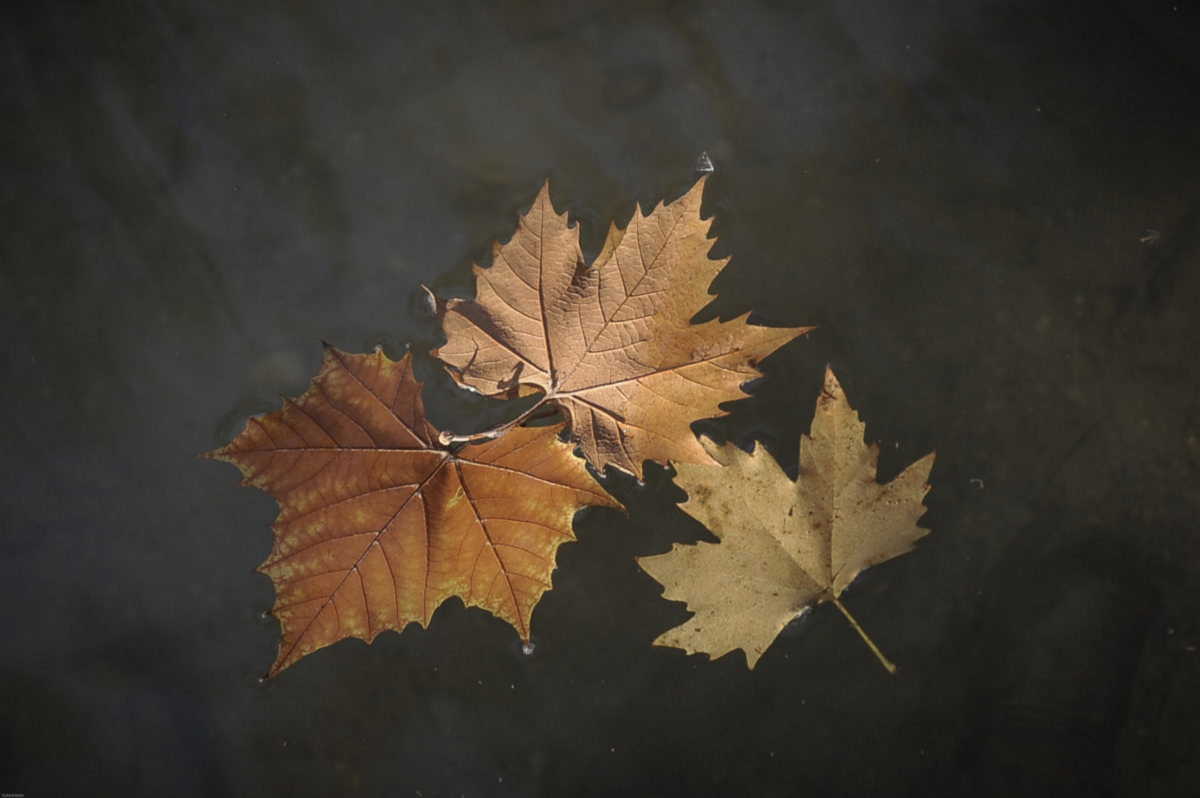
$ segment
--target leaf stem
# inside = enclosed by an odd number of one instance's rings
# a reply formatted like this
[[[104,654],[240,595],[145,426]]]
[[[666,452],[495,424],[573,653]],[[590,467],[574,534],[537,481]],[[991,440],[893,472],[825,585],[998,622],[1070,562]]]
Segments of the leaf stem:
[[[471,434],[456,434],[449,431],[442,431],[439,435],[439,443],[444,446],[461,443],[475,443],[495,439],[509,429],[519,425],[530,418],[537,411],[545,405],[549,397],[543,396],[540,400],[518,416],[511,420],[485,431]]]
[[[841,612],[857,632],[866,644],[875,655],[883,666],[889,673],[894,675],[898,667],[886,657],[857,621],[840,601],[837,597],[833,597],[832,602]]]

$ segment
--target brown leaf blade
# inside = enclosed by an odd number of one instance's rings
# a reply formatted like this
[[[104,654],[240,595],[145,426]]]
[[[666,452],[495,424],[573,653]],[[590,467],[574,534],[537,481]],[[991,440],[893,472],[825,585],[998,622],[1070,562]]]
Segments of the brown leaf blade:
[[[437,447],[438,431],[427,421],[409,355],[394,362],[380,351],[367,355],[350,354],[328,347],[322,367],[307,392],[278,411],[251,419],[237,439],[207,456],[234,464],[243,472],[244,482],[270,493],[280,503],[272,552],[259,568],[276,586],[276,601],[271,612],[280,621],[282,634],[278,656],[267,675],[273,676],[311,652],[350,636],[370,642],[383,630],[401,631],[412,621],[426,627],[438,605],[455,596],[510,623],[528,641],[532,611],[550,584],[558,545],[573,539],[572,518],[585,505],[621,507],[593,481],[583,464],[557,436],[562,426],[513,429],[501,438],[454,452]]]
[[[602,251],[591,268],[584,265],[576,226],[554,211],[545,185],[510,241],[495,248],[492,267],[476,268],[476,299],[452,299],[437,306],[448,342],[432,353],[446,363],[458,384],[492,397],[539,393],[565,410],[572,435],[591,464],[600,471],[609,464],[642,478],[644,461],[698,463],[712,462],[690,431],[692,422],[724,414],[719,405],[748,396],[740,386],[762,375],[755,366],[776,349],[812,328],[769,328],[747,323],[748,314],[732,320],[690,324],[691,318],[713,299],[707,288],[729,260],[709,259],[711,221],[700,218],[704,178],[683,196],[644,215],[638,207],[625,230],[612,226]]]
[[[752,669],[783,627],[807,606],[834,601],[885,664],[894,670],[837,599],[863,569],[908,552],[929,531],[916,525],[922,515],[934,453],[919,459],[888,484],[876,483],[878,446],[864,444],[865,426],[850,405],[832,370],[827,369],[810,434],[801,438],[799,475],[794,483],[761,446],[748,453],[731,444],[720,446],[705,438],[703,444],[719,466],[678,464],[675,482],[689,494],[681,508],[720,538],[720,544],[675,545],[669,553],[638,559],[642,568],[664,586],[664,598],[685,602],[694,615],[683,624],[660,635],[654,644],[681,648],[690,653],[706,653],[715,658],[740,647],[745,652],[748,666]]]

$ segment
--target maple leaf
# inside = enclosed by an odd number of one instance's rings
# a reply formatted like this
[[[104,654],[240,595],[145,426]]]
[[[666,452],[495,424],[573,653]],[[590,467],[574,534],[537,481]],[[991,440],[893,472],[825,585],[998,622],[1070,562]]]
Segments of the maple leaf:
[[[747,396],[740,386],[762,374],[755,367],[760,360],[810,328],[770,328],[747,323],[749,312],[732,320],[690,324],[691,318],[714,298],[706,289],[729,260],[707,257],[715,239],[706,238],[711,222],[700,217],[703,177],[685,195],[644,215],[638,206],[626,230],[611,226],[602,250],[590,268],[583,263],[577,226],[553,209],[546,183],[507,244],[493,246],[493,264],[487,269],[476,266],[476,300],[434,301],[448,341],[434,352],[460,385],[494,398],[544,393],[536,407],[549,402],[565,410],[573,439],[597,471],[612,465],[642,478],[644,460],[712,463],[689,428],[695,420],[727,414],[718,405]],[[449,436],[449,440],[476,440],[485,435]]]
[[[935,454],[931,453],[912,464],[887,485],[876,482],[878,446],[864,444],[865,427],[847,400],[831,368],[827,370],[809,436],[801,437],[798,480],[790,480],[772,457],[757,446],[748,453],[731,444],[719,446],[706,438],[703,443],[722,467],[678,465],[675,482],[689,494],[681,508],[720,538],[720,544],[675,545],[667,554],[639,558],[639,565],[664,586],[664,598],[684,601],[695,615],[682,625],[662,634],[654,644],[707,653],[714,658],[741,647],[751,669],[785,625],[808,607],[825,601],[834,603],[891,673],[895,669],[838,598],[863,569],[905,553],[929,531],[917,526]]]
[[[232,443],[205,455],[237,465],[247,483],[272,494],[279,502],[272,552],[258,570],[272,578],[277,596],[271,613],[281,622],[282,638],[277,657],[266,676],[273,676],[305,655],[348,636],[371,642],[384,629],[403,630],[411,621],[427,627],[435,608],[454,595],[509,622],[527,642],[533,608],[550,585],[558,545],[574,539],[571,522],[577,509],[589,505],[622,508],[595,483],[570,445],[557,439],[563,425],[513,429],[501,438],[452,452],[437,445],[438,432],[427,420],[408,354],[394,362],[379,350],[372,354],[349,354],[327,346],[322,366],[307,392],[278,411],[252,418]]]

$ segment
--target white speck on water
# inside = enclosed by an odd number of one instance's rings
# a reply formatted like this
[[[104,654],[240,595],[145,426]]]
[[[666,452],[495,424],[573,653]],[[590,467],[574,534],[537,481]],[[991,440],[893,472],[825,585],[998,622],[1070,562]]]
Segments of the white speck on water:
[[[521,650],[523,655],[528,656],[532,655],[536,649],[536,645],[531,641],[524,641],[521,646]]]
[[[698,157],[696,162],[695,171],[702,173],[711,173],[715,171],[715,166],[707,151],[702,151]]]

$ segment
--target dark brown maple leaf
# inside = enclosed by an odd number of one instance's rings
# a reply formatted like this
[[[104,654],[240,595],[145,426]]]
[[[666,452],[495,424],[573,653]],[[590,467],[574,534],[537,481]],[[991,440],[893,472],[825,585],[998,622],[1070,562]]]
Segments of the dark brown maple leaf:
[[[691,318],[713,299],[707,288],[728,261],[708,258],[714,240],[706,237],[711,222],[700,217],[704,178],[682,197],[645,215],[637,208],[626,230],[611,226],[604,246],[592,267],[584,266],[577,227],[555,212],[545,185],[508,243],[494,246],[492,266],[476,269],[476,300],[453,299],[436,305],[448,342],[432,354],[444,361],[459,384],[492,397],[545,393],[540,403],[558,404],[568,415],[572,437],[596,469],[611,465],[642,477],[644,460],[707,464],[714,462],[692,433],[689,425],[700,419],[726,414],[718,405],[747,396],[740,386],[761,375],[756,364],[769,353],[812,328],[769,328],[747,323],[748,313],[732,320],[690,324]]]
[[[574,538],[571,521],[577,509],[588,505],[622,507],[596,484],[570,446],[556,438],[563,425],[511,429],[501,438],[452,452],[438,445],[438,432],[425,418],[420,385],[413,376],[409,354],[394,362],[381,352],[355,356],[327,346],[323,366],[307,392],[278,411],[251,419],[232,443],[206,455],[238,466],[246,483],[272,494],[280,504],[272,553],[258,569],[272,578],[278,596],[271,612],[281,622],[282,638],[277,658],[267,675],[273,676],[308,653],[349,636],[371,641],[384,629],[401,630],[412,621],[426,627],[436,607],[454,595],[507,621],[528,642],[532,610],[551,583],[557,547]]]

